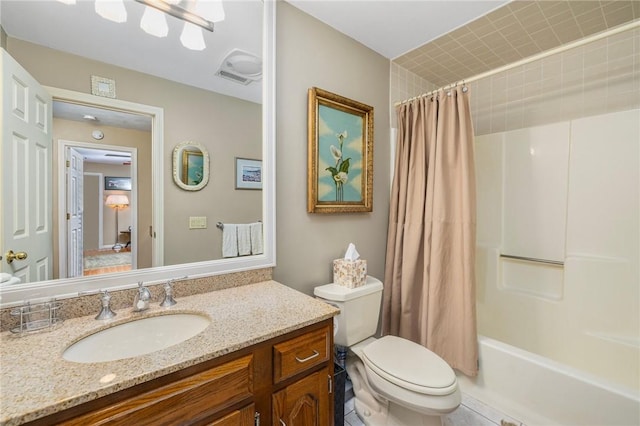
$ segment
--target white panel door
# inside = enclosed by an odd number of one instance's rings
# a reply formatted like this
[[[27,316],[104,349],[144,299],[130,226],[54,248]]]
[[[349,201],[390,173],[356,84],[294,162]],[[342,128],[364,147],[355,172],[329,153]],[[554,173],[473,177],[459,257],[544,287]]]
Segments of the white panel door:
[[[84,215],[83,202],[83,179],[84,181],[83,168],[84,158],[78,151],[68,146],[66,154],[66,173],[67,215],[67,277],[75,277],[83,275],[83,219]]]
[[[3,257],[1,270],[18,277],[24,282],[32,282],[52,279],[52,174],[51,97],[37,81],[5,51],[0,49],[0,67],[2,71],[2,85],[0,89],[2,100],[0,117],[2,121],[2,149],[0,150],[2,170],[0,181],[3,204],[0,231],[0,253]],[[6,260],[8,251],[28,253],[25,260],[14,260],[10,265]]]

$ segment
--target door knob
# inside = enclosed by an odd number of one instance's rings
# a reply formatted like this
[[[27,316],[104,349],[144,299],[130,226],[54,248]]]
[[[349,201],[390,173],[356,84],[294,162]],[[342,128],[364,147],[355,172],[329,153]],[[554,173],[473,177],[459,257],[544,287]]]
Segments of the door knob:
[[[11,250],[9,250],[6,254],[6,260],[8,264],[10,264],[15,260],[23,260],[27,258],[27,253],[25,252],[19,252],[15,253]]]

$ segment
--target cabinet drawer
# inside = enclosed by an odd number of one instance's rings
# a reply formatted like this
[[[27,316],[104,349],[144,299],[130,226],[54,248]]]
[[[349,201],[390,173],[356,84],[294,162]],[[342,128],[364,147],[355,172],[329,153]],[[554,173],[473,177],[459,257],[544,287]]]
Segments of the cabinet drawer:
[[[64,425],[132,425],[185,424],[210,416],[220,410],[253,395],[253,357],[248,355],[142,394],[70,420]]]
[[[329,327],[325,327],[275,345],[273,346],[274,362],[274,382],[277,383],[324,362],[330,360],[330,331]]]

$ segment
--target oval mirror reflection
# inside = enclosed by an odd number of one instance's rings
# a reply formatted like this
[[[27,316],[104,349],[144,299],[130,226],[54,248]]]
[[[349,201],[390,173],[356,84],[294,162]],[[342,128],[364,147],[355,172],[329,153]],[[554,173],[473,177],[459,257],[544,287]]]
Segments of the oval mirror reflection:
[[[192,191],[196,191],[202,189],[207,185],[209,178],[209,155],[205,147],[196,142],[190,141],[179,143],[174,149],[173,154],[173,178],[176,185],[185,190]]]

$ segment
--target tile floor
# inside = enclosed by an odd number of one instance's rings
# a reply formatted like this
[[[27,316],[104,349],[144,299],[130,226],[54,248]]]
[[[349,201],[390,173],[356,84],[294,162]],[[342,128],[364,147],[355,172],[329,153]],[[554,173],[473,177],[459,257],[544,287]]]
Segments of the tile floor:
[[[497,410],[475,399],[463,394],[462,397],[462,404],[453,412],[443,418],[442,426],[499,426],[526,426],[521,422],[503,414]],[[347,379],[344,411],[345,415],[344,420],[344,426],[364,426],[364,424],[355,411],[353,394],[350,381]]]

